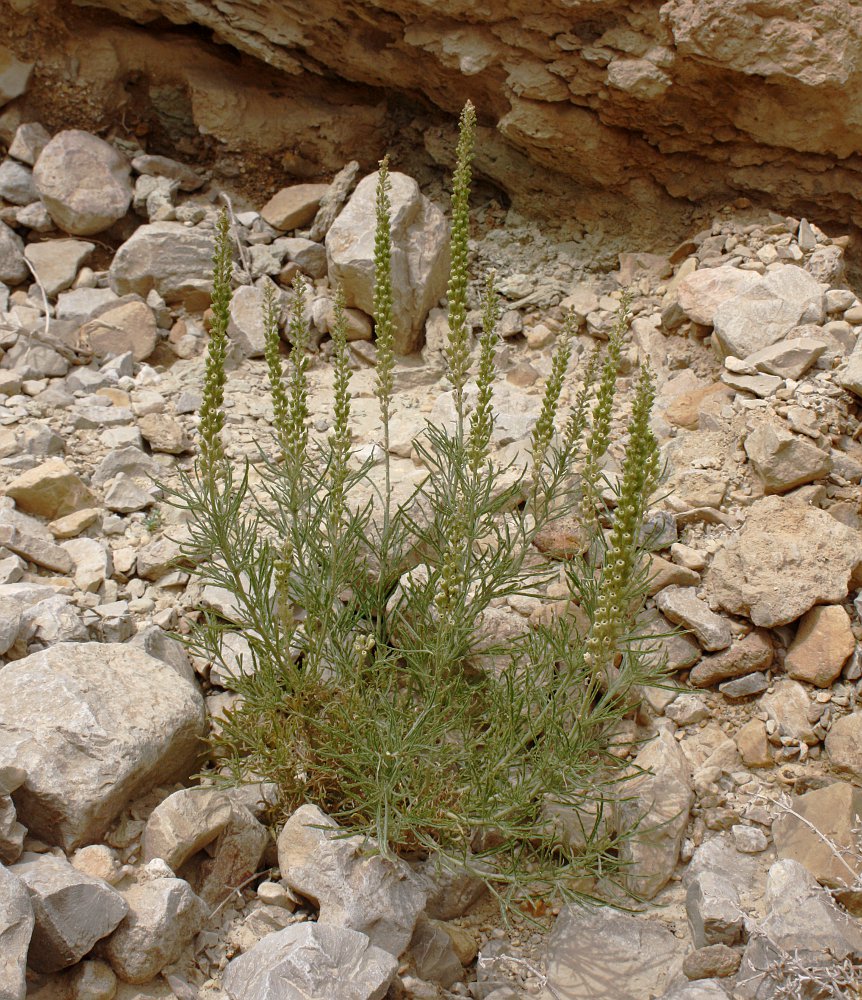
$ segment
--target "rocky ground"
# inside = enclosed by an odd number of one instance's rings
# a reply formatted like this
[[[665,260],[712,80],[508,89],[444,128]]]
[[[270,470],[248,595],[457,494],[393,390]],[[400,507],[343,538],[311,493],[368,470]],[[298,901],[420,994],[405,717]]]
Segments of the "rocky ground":
[[[562,316],[571,308],[579,318],[579,353],[608,337],[623,287],[632,288],[634,316],[619,387],[627,400],[636,367],[648,358],[660,386],[653,421],[668,466],[653,516],[658,537],[645,622],[672,664],[676,690],[649,689],[630,734],[645,741],[635,761],[644,768],[620,822],[645,817],[630,850],[629,884],[647,901],[632,912],[554,908],[503,924],[476,886],[364,855],[356,843],[326,837],[327,817],[305,806],[274,837],[264,824],[267,789],[190,787],[202,736],[233,696],[226,672],[188,654],[169,632],[188,633],[201,602],[228,611],[194,582],[179,556],[185,526],[157,488],[191,466],[202,379],[210,255],[220,192],[192,167],[74,130],[53,135],[32,122],[17,129],[0,169],[0,547],[0,997],[135,998],[453,997],[618,1000],[858,996],[862,955],[862,708],[862,590],[861,302],[843,278],[845,240],[801,219],[765,214],[740,200],[667,256],[624,252],[615,271],[593,272],[579,245],[554,243],[491,199],[475,205],[474,273],[493,265],[504,300],[495,447],[515,450],[528,442]],[[232,205],[238,254],[225,439],[232,459],[254,458],[271,421],[259,310],[263,287],[306,275],[315,352],[310,372],[314,434],[325,434],[329,421],[331,282],[341,280],[348,294],[357,453],[379,447],[368,267],[373,184],[349,163],[331,184],[296,185],[260,206]],[[398,172],[392,191],[398,259],[400,349],[391,444],[396,482],[422,477],[412,442],[427,420],[446,420],[449,404],[442,362],[447,235],[444,210]],[[545,606],[513,599],[501,611],[522,625]],[[26,71],[10,67],[0,78],[8,96],[26,84]],[[245,640],[234,632],[231,649],[241,667]],[[579,386],[575,365],[563,404]],[[566,597],[555,583],[546,602]]]

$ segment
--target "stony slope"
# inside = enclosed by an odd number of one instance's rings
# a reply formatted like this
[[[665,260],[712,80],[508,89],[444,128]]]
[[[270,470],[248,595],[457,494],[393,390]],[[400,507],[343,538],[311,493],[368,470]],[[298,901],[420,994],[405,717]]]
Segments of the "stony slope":
[[[649,690],[628,732],[645,743],[636,762],[647,770],[617,822],[646,818],[630,849],[630,884],[647,900],[638,914],[563,909],[505,930],[472,885],[428,882],[428,872],[389,867],[325,836],[326,818],[308,807],[293,816],[275,842],[262,824],[266,788],[226,792],[189,785],[198,738],[234,696],[224,668],[188,655],[166,632],[187,632],[202,600],[230,619],[222,594],[201,592],[178,557],[184,526],[153,484],[191,465],[205,342],[204,312],[217,193],[191,166],[111,145],[78,130],[54,136],[32,124],[19,129],[0,171],[3,352],[0,368],[0,630],[4,682],[0,690],[0,989],[10,997],[70,997],[263,997],[268,969],[314,996],[356,998],[461,996],[693,1000],[772,996],[819,963],[836,982],[857,978],[862,946],[857,820],[862,782],[860,428],[862,303],[842,277],[844,241],[800,219],[728,208],[669,256],[624,253],[614,274],[594,274],[517,217],[497,229],[493,202],[477,208],[472,249],[476,270],[494,264],[505,301],[497,446],[516,449],[528,439],[564,310],[575,310],[580,352],[605,339],[624,286],[635,292],[620,388],[626,399],[636,366],[649,358],[660,385],[653,423],[668,464],[667,495],[656,503],[654,581],[644,624],[658,636],[678,622],[686,634],[657,640],[673,665],[677,691]],[[356,253],[339,254],[362,245],[370,213],[368,190],[350,165],[331,185],[294,186],[235,220],[239,244],[225,440],[232,460],[254,457],[272,422],[257,307],[265,283],[283,286],[300,270],[312,283],[314,434],[327,432],[332,385],[328,334],[332,274],[349,288],[358,452],[379,448],[372,325],[361,309],[370,276]],[[406,265],[403,308],[423,350],[398,362],[392,449],[396,480],[408,484],[424,474],[411,443],[427,419],[446,419],[447,395],[441,356],[444,316],[410,289],[410,277],[434,284],[445,265],[445,225],[415,185],[398,177],[398,207],[417,258]],[[559,584],[537,603],[512,599],[496,611],[516,630],[566,604]],[[114,254],[95,261],[100,233],[122,222],[131,234]],[[227,661],[248,666],[248,645],[234,632]],[[549,557],[561,557],[565,538],[547,541]],[[564,404],[579,385],[574,365]]]

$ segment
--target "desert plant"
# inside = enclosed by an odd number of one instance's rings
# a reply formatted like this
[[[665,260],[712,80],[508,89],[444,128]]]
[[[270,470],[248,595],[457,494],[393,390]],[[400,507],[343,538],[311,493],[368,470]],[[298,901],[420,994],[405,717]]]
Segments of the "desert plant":
[[[200,461],[172,500],[188,512],[196,570],[202,582],[228,590],[234,606],[227,620],[206,609],[192,643],[199,652],[224,665],[221,643],[225,630],[240,629],[248,641],[254,662],[233,683],[241,698],[211,739],[215,768],[226,781],[273,781],[281,794],[275,821],[306,801],[315,802],[351,833],[365,833],[383,853],[435,857],[442,866],[476,873],[506,902],[527,891],[534,895],[586,891],[583,876],[615,877],[619,843],[633,831],[614,831],[605,814],[606,801],[624,794],[617,729],[642,684],[659,681],[664,669],[638,642],[634,622],[645,592],[638,530],[658,479],[657,446],[647,423],[654,389],[647,368],[637,382],[622,476],[614,488],[602,478],[621,348],[628,318],[624,308],[605,354],[592,355],[571,412],[558,431],[560,401],[574,353],[575,319],[563,323],[526,463],[501,464],[493,448],[497,300],[491,276],[485,284],[482,328],[474,374],[467,321],[469,194],[475,115],[469,103],[462,116],[453,198],[450,339],[445,355],[455,414],[452,426],[428,426],[415,446],[428,475],[407,500],[395,503],[389,463],[388,428],[394,386],[391,250],[387,160],[378,171],[374,313],[378,340],[377,386],[384,431],[382,467],[351,457],[349,371],[342,294],[336,290],[333,367],[335,405],[331,432],[324,442],[311,441],[302,282],[294,284],[288,330],[291,347],[286,377],[281,370],[277,310],[272,296],[265,299],[266,356],[274,408],[275,455],[263,447],[255,467],[230,465],[220,439],[231,249],[226,218],[216,230],[212,328],[200,431]],[[572,614],[555,614],[500,641],[494,624],[512,595],[541,595],[559,567],[540,555],[533,542],[559,519],[579,511],[590,534],[588,556],[570,567],[572,591],[592,625],[582,635]],[[549,817],[549,805],[580,818],[584,836],[567,840]]]

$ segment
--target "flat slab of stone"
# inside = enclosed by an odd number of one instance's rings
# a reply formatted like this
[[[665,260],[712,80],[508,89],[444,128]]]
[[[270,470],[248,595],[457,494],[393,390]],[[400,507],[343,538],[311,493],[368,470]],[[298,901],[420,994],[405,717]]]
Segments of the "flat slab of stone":
[[[607,908],[581,908],[567,906],[557,919],[546,945],[546,964],[548,984],[556,993],[547,990],[543,997],[559,996],[569,1000],[642,1000],[646,997],[660,995],[679,970],[688,946],[660,924]]]
[[[200,691],[163,662],[130,645],[105,643],[61,643],[4,666],[0,700],[0,765],[15,764],[27,773],[26,783],[15,793],[19,819],[33,835],[68,851],[97,839],[130,800],[157,785],[186,778],[196,766],[205,729],[205,710]]]

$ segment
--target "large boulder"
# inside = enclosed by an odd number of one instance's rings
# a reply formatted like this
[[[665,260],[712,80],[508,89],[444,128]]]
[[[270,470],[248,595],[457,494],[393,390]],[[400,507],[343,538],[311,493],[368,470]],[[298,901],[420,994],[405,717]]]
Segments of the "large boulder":
[[[736,267],[723,266],[712,268],[703,268],[684,277],[679,283],[677,290],[678,302],[683,313],[696,323],[711,326],[714,320],[715,312],[722,303],[743,293],[759,283],[759,277],[754,271],[743,271]]]
[[[710,597],[728,613],[748,616],[755,625],[771,628],[793,622],[817,603],[839,603],[847,597],[849,585],[862,568],[862,539],[856,531],[842,524],[822,510],[776,496],[769,496],[752,504],[743,527],[733,534],[715,556],[705,578],[706,590]]]
[[[798,267],[784,266],[775,271],[768,272],[758,283],[740,294],[721,303],[713,315],[714,331],[713,342],[722,357],[730,355],[744,358],[785,338],[795,326],[821,323],[825,317],[825,295],[823,287],[810,273]]]
[[[34,167],[33,176],[35,186],[52,219],[60,229],[73,235],[92,235],[103,231],[125,215],[131,202],[130,163],[113,146],[96,136],[80,130],[66,130],[58,133],[43,149]]]
[[[448,226],[441,210],[420,192],[417,182],[404,174],[394,172],[389,175],[391,212],[394,343],[396,354],[411,354],[423,346],[424,323],[429,312],[445,292],[449,267]],[[363,177],[353,195],[328,232],[326,239],[330,281],[342,283],[346,305],[356,307],[369,315],[373,315],[374,271],[375,207],[378,173]]]
[[[27,779],[14,795],[19,819],[35,835],[68,851],[98,838],[130,800],[155,786],[187,777],[196,766],[205,729],[205,710],[200,691],[163,662],[127,644],[61,643],[7,665],[3,670],[3,684],[0,690],[0,765],[12,763],[26,771]]]
[[[169,303],[181,302],[190,308],[208,306],[212,286],[211,282],[214,235],[212,229],[190,228],[176,222],[158,222],[140,227],[116,252],[109,271],[110,286],[119,296],[135,292],[144,299],[153,288]]]

